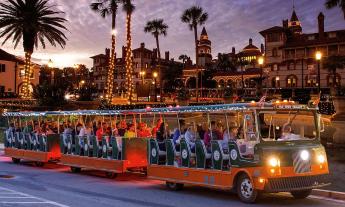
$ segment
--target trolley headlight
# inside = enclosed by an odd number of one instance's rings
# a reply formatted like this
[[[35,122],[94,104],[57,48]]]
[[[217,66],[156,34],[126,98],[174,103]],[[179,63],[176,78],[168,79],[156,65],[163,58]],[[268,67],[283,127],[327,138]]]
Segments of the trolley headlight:
[[[268,164],[272,167],[278,167],[279,166],[279,162],[280,162],[278,158],[274,157],[272,157],[268,160]]]
[[[317,156],[317,159],[320,164],[324,164],[326,160],[325,156],[321,154]]]
[[[303,150],[302,152],[301,150],[300,156],[303,161],[307,161],[309,159],[310,155],[308,151],[307,150]]]

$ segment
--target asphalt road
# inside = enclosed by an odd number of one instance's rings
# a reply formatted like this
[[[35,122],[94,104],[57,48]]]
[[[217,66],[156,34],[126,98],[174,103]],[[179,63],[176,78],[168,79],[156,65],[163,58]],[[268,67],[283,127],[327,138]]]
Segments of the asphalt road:
[[[3,157],[0,150],[0,177],[3,175],[15,176],[11,178],[0,178],[0,206],[33,207],[51,207],[55,206],[62,207],[93,207],[97,206],[104,207],[110,206],[143,207],[171,207],[175,206],[194,207],[247,206],[239,201],[235,194],[228,192],[214,190],[192,186],[186,186],[183,191],[173,192],[166,189],[164,183],[160,181],[146,179],[145,175],[135,174],[120,175],[114,179],[106,178],[102,172],[84,170],[79,174],[73,174],[67,167],[54,164],[49,164],[42,168],[35,167],[30,163],[12,164],[9,158]],[[263,196],[255,206],[326,206],[330,207],[335,206],[345,206],[345,202],[339,202],[331,200],[323,200],[317,197],[313,197],[303,200],[294,200],[289,194],[271,194]]]

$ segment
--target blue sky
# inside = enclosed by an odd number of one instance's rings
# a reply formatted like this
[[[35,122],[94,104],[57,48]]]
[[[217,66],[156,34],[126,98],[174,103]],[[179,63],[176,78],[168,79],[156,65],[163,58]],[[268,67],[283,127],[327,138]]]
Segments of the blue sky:
[[[193,34],[185,24],[180,21],[180,17],[184,9],[196,4],[204,8],[209,14],[209,18],[205,26],[212,42],[212,52],[214,56],[220,53],[230,52],[233,45],[238,51],[248,44],[248,39],[253,37],[254,43],[258,46],[264,41],[258,32],[273,26],[280,25],[283,19],[290,18],[292,11],[292,0],[133,0],[136,7],[133,17],[133,48],[139,47],[141,42],[145,42],[147,47],[151,49],[155,47],[155,42],[152,36],[143,32],[144,25],[149,20],[162,17],[169,26],[168,36],[160,39],[162,52],[168,50],[175,59],[181,54],[187,54],[194,58],[194,49]],[[104,20],[97,14],[90,10],[89,5],[93,0],[50,0],[59,9],[65,12],[65,17],[68,21],[67,26],[69,30],[67,34],[68,41],[65,49],[49,47],[44,50],[40,47],[33,55],[38,61],[52,59],[57,67],[71,66],[78,63],[82,63],[92,67],[90,56],[104,52],[104,47],[110,47],[110,37],[111,33],[110,18]],[[323,7],[325,0],[296,0],[295,6],[297,14],[302,23],[304,33],[317,32],[317,16],[319,12],[323,11],[326,17],[325,23],[327,30],[334,30],[345,29],[345,21],[340,9],[327,10]],[[117,39],[117,51],[121,56],[121,49],[125,39],[125,13],[120,10],[118,14],[117,25],[118,34]],[[23,54],[21,46],[14,50],[10,42],[2,47],[7,51],[19,55]]]

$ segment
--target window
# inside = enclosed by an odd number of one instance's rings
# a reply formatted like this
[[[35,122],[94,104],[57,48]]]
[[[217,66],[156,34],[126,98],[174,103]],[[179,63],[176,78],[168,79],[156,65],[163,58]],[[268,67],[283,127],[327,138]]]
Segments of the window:
[[[5,86],[0,86],[0,94],[5,92]]]
[[[286,87],[297,87],[297,79],[296,75],[289,75],[287,78],[286,83]]]
[[[267,41],[270,42],[279,42],[280,40],[280,34],[276,33],[271,33],[273,34],[268,34],[267,37]]]
[[[309,37],[308,35],[308,40],[315,40],[315,36],[314,35],[310,35]]]
[[[273,78],[272,81],[272,88],[280,88],[280,78],[281,77],[277,76]]]
[[[337,36],[337,34],[335,33],[329,33],[328,36],[330,38],[336,38]]]
[[[274,71],[278,71],[279,69],[279,68],[278,64],[274,64],[271,66],[271,70]]]
[[[0,73],[3,72],[7,72],[5,71],[6,67],[5,64],[0,64]]]
[[[327,86],[330,87],[337,87],[341,86],[341,76],[338,74],[336,74],[335,80],[335,84],[333,83],[334,81],[334,76],[335,75],[331,74],[327,76]]]

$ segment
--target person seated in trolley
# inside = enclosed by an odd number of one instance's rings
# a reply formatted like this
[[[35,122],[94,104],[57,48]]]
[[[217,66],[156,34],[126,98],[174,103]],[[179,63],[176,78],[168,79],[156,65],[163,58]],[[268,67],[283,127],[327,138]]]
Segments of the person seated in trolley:
[[[193,129],[193,124],[192,122],[188,128],[187,126],[187,129],[184,134],[184,136],[180,136],[180,138],[175,142],[178,144],[180,144],[181,138],[185,138],[185,139],[187,143],[190,147],[191,150],[194,154],[195,150],[196,133]]]
[[[139,122],[138,137],[141,138],[148,138],[152,136],[149,128],[148,128],[146,123],[145,122],[141,122],[140,124]]]
[[[156,137],[160,150],[165,151],[166,151],[165,140],[168,139],[169,135],[169,131],[167,129],[168,125],[163,122],[162,123],[159,129],[156,133]]]
[[[128,130],[125,132],[124,137],[125,138],[134,138],[136,137],[136,133],[135,124],[129,124],[128,126]]]
[[[278,140],[278,141],[282,141],[293,140],[300,139],[300,136],[293,133],[292,132],[292,128],[291,123],[287,122],[289,123],[285,123],[282,128],[282,132],[281,136]]]
[[[123,137],[124,136],[126,131],[127,131],[127,124],[125,120],[122,120],[120,123],[120,127],[118,129],[118,136],[122,136]]]
[[[231,122],[229,123],[229,127],[228,131],[226,128],[224,131],[223,137],[222,146],[224,153],[229,153],[229,141],[236,141],[239,137],[238,138],[239,132],[239,127],[237,123],[235,122]]]
[[[179,143],[178,145],[177,141],[180,137],[182,134],[183,136],[186,130],[186,128],[185,121],[182,119],[180,119],[179,122],[179,127],[175,128],[174,131],[172,138],[174,145],[177,147],[179,147]],[[177,149],[179,148],[175,148]]]
[[[88,136],[92,135],[92,123],[88,123],[86,124],[80,129],[79,136],[83,137],[84,136]]]
[[[152,132],[152,136],[155,137],[156,137],[156,134],[163,122],[162,118],[160,118],[160,120],[159,118],[155,127],[153,127]]]
[[[223,138],[223,134],[221,130],[222,128],[222,126],[220,122],[216,125],[216,121],[211,121],[210,129],[205,133],[204,138],[204,143],[206,148],[208,152],[211,152],[211,140],[222,140]]]

